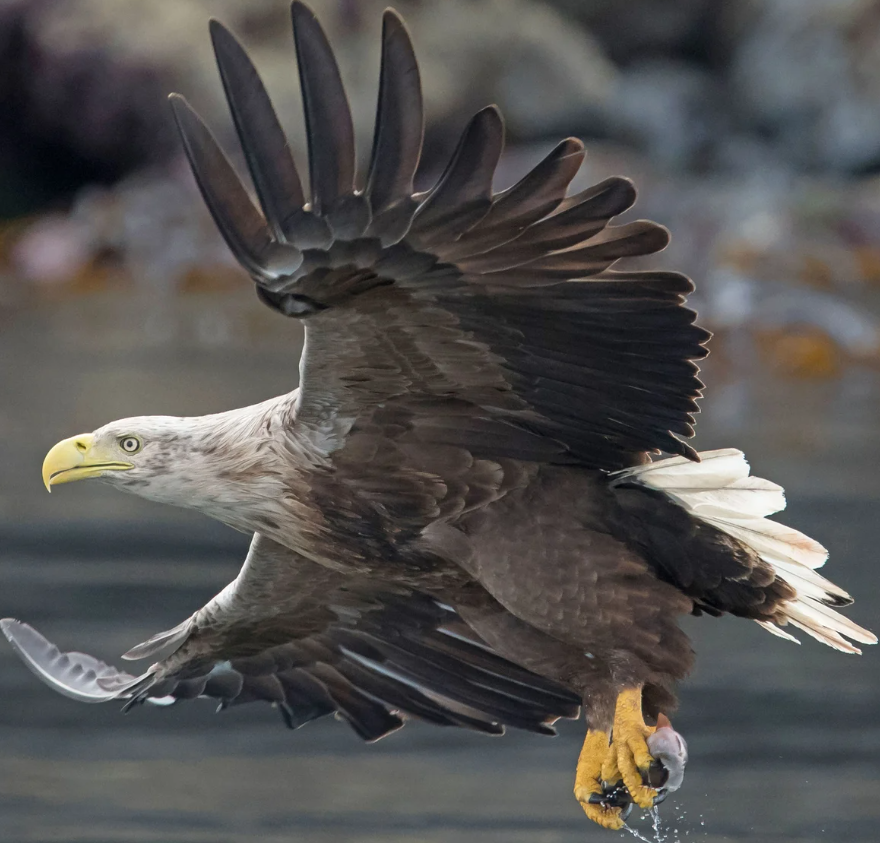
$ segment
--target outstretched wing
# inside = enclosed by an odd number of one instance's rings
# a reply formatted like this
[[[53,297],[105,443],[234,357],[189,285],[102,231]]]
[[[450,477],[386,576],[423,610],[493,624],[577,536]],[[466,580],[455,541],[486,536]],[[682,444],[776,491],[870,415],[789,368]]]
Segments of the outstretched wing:
[[[277,706],[288,726],[294,729],[316,718],[336,712],[365,740],[375,740],[401,727],[407,717],[500,735],[505,725],[553,735],[552,723],[560,717],[576,717],[580,699],[569,690],[520,668],[494,654],[461,620],[453,609],[408,586],[354,578],[329,571],[257,535],[239,577],[186,622],[135,647],[123,657],[160,659],[140,676],[130,675],[83,653],[63,653],[28,625],[7,618],[0,622],[4,634],[29,668],[55,690],[78,701],[168,704],[197,697],[215,698],[222,708],[262,700]]]
[[[645,462],[647,453],[660,450],[697,459],[680,437],[690,437],[701,386],[695,361],[705,355],[706,332],[694,325],[694,313],[682,305],[692,283],[679,273],[611,270],[617,259],[657,253],[669,242],[666,229],[644,220],[611,227],[609,220],[632,206],[636,195],[630,180],[614,177],[571,197],[565,194],[585,155],[580,141],[566,139],[514,187],[495,194],[492,181],[503,143],[503,122],[496,107],[485,108],[469,122],[445,172],[429,192],[413,194],[413,179],[419,162],[423,125],[419,72],[406,29],[394,12],[385,12],[379,98],[371,165],[362,189],[357,189],[352,119],[337,66],[323,30],[306,6],[294,1],[292,12],[310,155],[308,199],[286,139],[254,67],[234,37],[215,21],[212,34],[221,76],[262,211],[257,208],[207,128],[179,95],[172,98],[175,115],[201,191],[232,251],[253,277],[262,300],[283,314],[306,319],[306,348],[300,365],[301,381],[292,416],[294,425],[340,465],[388,460],[388,469],[430,472],[418,462],[515,459],[569,463],[610,470]]]

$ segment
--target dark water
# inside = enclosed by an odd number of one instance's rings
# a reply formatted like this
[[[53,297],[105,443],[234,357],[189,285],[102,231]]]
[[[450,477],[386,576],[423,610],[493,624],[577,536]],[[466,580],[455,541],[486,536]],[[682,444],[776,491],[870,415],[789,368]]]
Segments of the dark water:
[[[328,719],[289,733],[269,706],[249,706],[215,715],[209,702],[196,701],[169,709],[142,709],[123,717],[114,706],[86,706],[54,695],[24,669],[5,646],[0,647],[0,841],[83,841],[109,843],[184,841],[501,841],[505,843],[610,840],[622,835],[592,828],[571,796],[573,772],[582,734],[582,724],[565,723],[557,739],[513,733],[498,739],[413,724],[373,746],[363,745],[343,724]],[[692,756],[682,793],[662,806],[662,815],[681,841],[874,841],[880,838],[880,650],[849,658],[808,640],[801,648],[774,638],[745,621],[697,619],[688,622],[699,652],[699,668],[682,690],[682,708],[673,722],[689,741]],[[175,530],[101,528],[99,522],[38,532],[9,529],[0,566],[0,613],[29,620],[64,648],[86,650],[112,661],[133,643],[186,617],[235,574],[244,541],[194,519],[195,545]],[[853,618],[876,629],[880,592],[877,552],[880,528],[876,504],[816,500],[792,504],[785,518],[834,548],[828,573],[857,596]]]

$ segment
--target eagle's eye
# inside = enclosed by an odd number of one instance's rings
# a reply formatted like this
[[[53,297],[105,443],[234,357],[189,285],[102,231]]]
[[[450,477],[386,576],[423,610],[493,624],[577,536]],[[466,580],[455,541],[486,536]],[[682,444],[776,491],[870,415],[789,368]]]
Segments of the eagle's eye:
[[[120,448],[127,453],[132,454],[136,453],[141,449],[142,445],[141,441],[138,437],[131,435],[127,435],[119,438],[118,440]]]

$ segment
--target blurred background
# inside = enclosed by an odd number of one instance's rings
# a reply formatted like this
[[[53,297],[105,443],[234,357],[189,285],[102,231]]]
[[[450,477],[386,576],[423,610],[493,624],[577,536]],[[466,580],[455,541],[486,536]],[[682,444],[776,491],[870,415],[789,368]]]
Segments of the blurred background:
[[[618,173],[634,178],[641,194],[634,213],[667,224],[674,241],[658,262],[695,277],[701,323],[715,331],[696,446],[743,448],[757,473],[785,485],[791,505],[783,518],[832,549],[831,577],[859,597],[852,616],[877,630],[880,470],[880,1],[854,0],[399,0],[420,57],[428,113],[423,183],[438,175],[470,114],[490,101],[501,105],[509,132],[497,188],[508,187],[564,135],[583,137],[590,152],[579,187]],[[306,159],[286,0],[0,0],[0,612],[30,621],[66,649],[83,649],[111,661],[133,644],[185,618],[235,575],[247,540],[198,517],[86,484],[47,497],[38,477],[43,454],[55,441],[119,417],[149,413],[200,414],[252,403],[295,386],[300,326],[263,308],[217,234],[188,173],[165,100],[169,91],[183,92],[237,157],[207,32],[208,17],[218,17],[239,34],[260,69],[301,161]],[[323,721],[288,734],[268,707],[246,707],[214,718],[207,703],[120,715],[67,701],[39,685],[5,648],[0,649],[0,840],[7,841],[552,841],[615,838],[589,826],[569,792],[583,727],[567,723],[556,741],[515,734],[497,741],[413,725],[373,747],[362,747],[343,725]],[[663,808],[670,840],[870,841],[878,839],[879,655],[849,658],[809,643],[799,650],[743,622],[700,620],[690,624],[700,659],[675,724],[690,740],[692,760],[683,793]],[[388,0],[311,0],[338,53],[366,159],[375,105],[381,12]]]

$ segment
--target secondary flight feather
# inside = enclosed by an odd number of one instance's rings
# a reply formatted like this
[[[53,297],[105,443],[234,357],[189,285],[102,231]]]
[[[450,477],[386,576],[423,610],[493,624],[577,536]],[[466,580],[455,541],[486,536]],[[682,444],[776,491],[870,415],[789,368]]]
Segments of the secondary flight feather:
[[[144,417],[119,420],[55,445],[42,467],[46,486],[94,477],[134,494],[203,512],[255,537],[238,579],[183,623],[126,654],[155,661],[140,675],[124,673],[81,653],[63,653],[20,621],[4,620],[3,631],[30,668],[59,692],[81,700],[164,704],[203,695],[228,706],[259,699],[273,703],[291,727],[335,711],[368,740],[383,736],[411,717],[498,734],[507,725],[548,733],[557,718],[586,715],[587,734],[576,772],[575,794],[590,818],[609,828],[621,828],[629,803],[649,807],[680,782],[687,750],[664,717],[675,705],[674,685],[691,668],[692,648],[676,622],[682,613],[737,614],[786,639],[791,625],[846,653],[877,639],[838,612],[851,597],[815,572],[828,554],[817,542],[766,517],[785,506],[780,487],[752,476],[741,452],[730,449],[699,454],[688,444],[702,387],[697,366],[709,337],[683,302],[693,286],[681,273],[612,268],[622,259],[653,254],[667,246],[668,231],[649,221],[611,224],[636,201],[632,182],[615,176],[579,193],[567,193],[585,155],[580,141],[565,139],[513,187],[496,194],[492,185],[505,138],[502,115],[491,105],[473,116],[438,182],[425,193],[412,192],[424,133],[419,70],[407,30],[395,12],[386,12],[373,152],[367,174],[358,176],[351,115],[335,58],[319,22],[303,3],[293,3],[292,20],[309,147],[308,192],[259,75],[235,37],[216,21],[210,27],[219,70],[256,196],[256,203],[206,125],[180,95],[171,100],[186,154],[217,226],[267,306],[306,325],[298,389],[255,406],[200,418]]]

